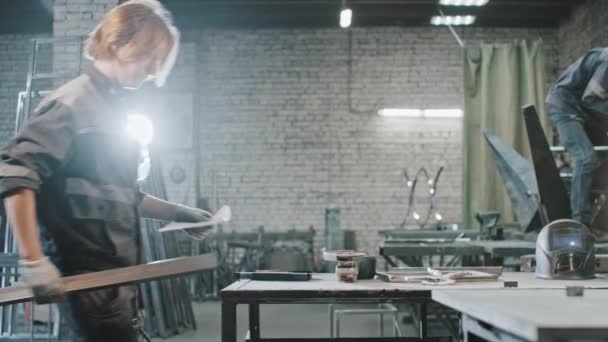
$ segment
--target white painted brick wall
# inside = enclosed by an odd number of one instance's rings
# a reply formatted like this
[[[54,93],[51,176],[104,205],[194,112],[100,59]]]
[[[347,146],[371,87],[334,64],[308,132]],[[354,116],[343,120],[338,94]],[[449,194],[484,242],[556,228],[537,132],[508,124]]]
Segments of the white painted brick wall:
[[[0,35],[0,143],[4,143],[13,136],[14,132],[15,118],[18,92],[25,89],[31,38],[32,39],[39,35],[8,34]]]
[[[373,254],[377,251],[378,230],[394,227],[403,219],[407,197],[400,171],[406,166],[412,174],[422,165],[434,173],[441,165],[447,166],[439,185],[438,204],[446,221],[459,223],[462,207],[462,149],[461,123],[458,119],[444,121],[381,118],[375,112],[382,107],[462,107],[461,51],[447,29],[411,28],[380,28],[375,29],[355,29],[353,33],[353,76],[352,93],[354,113],[348,112],[347,89],[347,32],[339,29],[308,30],[201,31],[198,52],[200,56],[202,140],[202,194],[214,201],[213,192],[217,190],[219,201],[230,204],[234,210],[233,229],[248,230],[263,224],[269,231],[316,226],[320,245],[324,226],[324,209],[331,202],[341,207],[341,228],[356,230],[358,247]],[[543,37],[547,51],[547,79],[553,78],[558,63],[556,30],[465,29],[458,32],[471,44]],[[167,182],[173,200],[185,199],[189,183],[175,187]],[[176,159],[186,158],[180,154]]]
[[[54,45],[53,58],[54,71],[60,73],[69,75],[66,79],[58,80],[55,84],[59,84],[75,75],[79,74],[81,63],[81,48],[82,42],[100,21],[103,15],[118,4],[119,0],[55,0],[53,3],[53,36],[59,38],[71,38],[74,40]]]
[[[461,122],[452,120],[438,121],[382,119],[374,113],[380,107],[460,107],[462,95],[461,57],[456,42],[446,29],[413,28],[379,28],[353,30],[353,107],[362,113],[349,113],[346,94],[347,47],[346,32],[338,29],[310,30],[212,30],[190,33],[195,42],[184,48],[169,85],[174,89],[194,89],[194,83],[199,77],[203,86],[200,91],[203,147],[201,176],[202,194],[213,202],[214,184],[220,200],[234,206],[235,219],[232,228],[245,231],[262,224],[272,231],[314,225],[318,230],[319,244],[323,235],[325,207],[332,201],[341,207],[341,228],[356,230],[359,247],[375,254],[379,230],[396,226],[403,218],[406,196],[400,172],[405,166],[412,172],[424,165],[434,173],[441,164],[447,167],[440,182],[438,204],[447,221],[460,222],[462,190]],[[27,60],[25,36],[0,36],[0,58],[0,94],[2,135],[7,136],[12,126],[14,99],[25,77],[26,68],[20,64]],[[546,44],[548,82],[563,65],[563,46],[581,38],[559,34],[562,47],[558,48],[558,30],[506,29],[466,29],[457,30],[468,43],[507,41],[542,36]],[[56,36],[84,35],[116,1],[57,1],[54,6],[56,21],[54,25]],[[177,186],[167,180],[170,199],[194,205],[192,154],[186,150],[163,157],[165,170],[179,164],[187,170],[188,180]],[[66,58],[62,63],[69,64],[72,59]]]
[[[588,50],[595,47],[603,47],[608,46],[608,1],[602,0],[587,0],[562,24],[558,32],[560,48],[560,67],[563,69],[580,57]]]

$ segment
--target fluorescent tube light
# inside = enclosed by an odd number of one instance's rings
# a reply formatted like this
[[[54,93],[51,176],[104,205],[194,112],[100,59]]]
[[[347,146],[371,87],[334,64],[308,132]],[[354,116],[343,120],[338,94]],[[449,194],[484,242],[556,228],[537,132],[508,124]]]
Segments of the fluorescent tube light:
[[[431,24],[436,26],[445,25],[459,26],[466,25],[472,25],[476,21],[476,17],[471,15],[465,16],[433,16],[431,19]]]
[[[397,117],[420,118],[459,118],[463,117],[463,111],[460,109],[412,109],[390,108],[385,108],[378,111],[378,115],[385,117]],[[432,180],[430,180],[428,185],[432,185]]]
[[[439,4],[443,6],[482,6],[486,5],[489,1],[490,0],[439,0]]]
[[[423,116],[427,118],[459,118],[463,117],[463,111],[459,109],[427,109],[423,111]]]
[[[419,118],[423,116],[423,110],[419,109],[407,109],[389,108],[385,108],[378,111],[378,114],[385,117],[419,117]]]

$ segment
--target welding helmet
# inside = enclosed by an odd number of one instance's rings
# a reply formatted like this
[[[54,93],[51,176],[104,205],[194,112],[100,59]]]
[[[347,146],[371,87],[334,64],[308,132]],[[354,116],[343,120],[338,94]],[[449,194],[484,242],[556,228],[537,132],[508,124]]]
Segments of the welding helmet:
[[[537,239],[536,250],[536,277],[546,279],[570,279],[574,280],[595,278],[595,254],[592,234],[588,228],[583,224],[577,221],[568,219],[561,219],[552,222],[545,226],[541,231]]]

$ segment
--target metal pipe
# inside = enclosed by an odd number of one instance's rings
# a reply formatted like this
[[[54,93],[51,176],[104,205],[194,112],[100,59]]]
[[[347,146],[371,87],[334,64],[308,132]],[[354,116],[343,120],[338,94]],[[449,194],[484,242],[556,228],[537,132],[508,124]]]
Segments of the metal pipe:
[[[458,43],[461,48],[464,48],[465,44],[464,43],[460,37],[454,29],[452,25],[448,24],[449,25],[446,25]],[[441,9],[438,10],[442,17],[445,17],[445,15]]]
[[[179,276],[210,270],[216,267],[217,261],[213,254],[205,254],[195,257],[187,257],[171,259],[104,271],[89,273],[62,278],[63,283],[67,293],[84,291],[112,287]],[[31,289],[25,285],[18,285],[0,289],[0,305],[4,305],[31,301],[34,299]]]
[[[565,152],[567,151],[564,146],[551,146],[550,148],[551,152]],[[608,146],[594,146],[594,151],[601,151],[603,152],[608,151]]]

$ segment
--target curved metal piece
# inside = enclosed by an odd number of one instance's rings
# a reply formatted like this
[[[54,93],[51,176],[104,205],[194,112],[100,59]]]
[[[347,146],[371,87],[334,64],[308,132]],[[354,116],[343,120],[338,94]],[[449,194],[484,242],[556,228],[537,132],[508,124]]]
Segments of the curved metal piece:
[[[422,167],[417,171],[412,181],[409,176],[407,170],[403,170],[403,174],[409,188],[408,203],[406,214],[399,227],[404,228],[411,213],[414,206],[415,198],[415,192],[418,181],[422,175],[426,177],[427,183],[430,187],[429,193],[431,199],[429,207],[423,220],[418,223],[422,229],[428,222],[433,211],[436,207],[436,203],[437,183],[444,168],[442,165],[432,179],[426,168]]]

